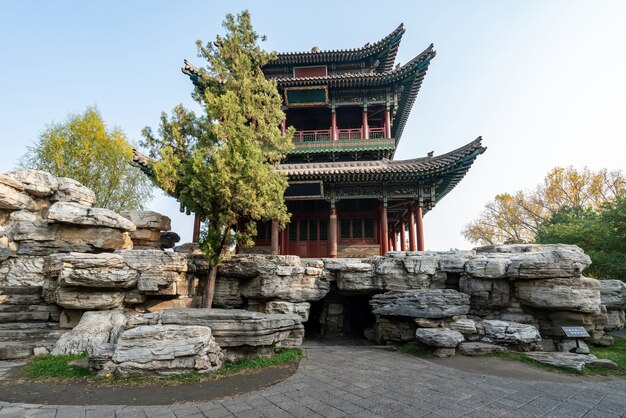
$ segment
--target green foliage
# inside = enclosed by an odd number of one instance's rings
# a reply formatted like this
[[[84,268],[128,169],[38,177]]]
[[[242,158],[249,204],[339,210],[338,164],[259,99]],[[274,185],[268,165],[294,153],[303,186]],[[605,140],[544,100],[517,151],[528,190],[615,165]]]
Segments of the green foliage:
[[[88,356],[87,352],[79,355],[64,355],[60,356],[52,355],[48,355],[35,357],[28,362],[20,371],[21,376],[33,380],[58,379],[66,380],[71,379],[85,379],[94,376],[87,367],[71,365],[69,364],[75,360],[86,359]]]
[[[507,193],[499,194],[490,202],[486,204],[484,210],[479,217],[465,227],[463,234],[468,240],[482,245],[489,245],[507,243],[522,243],[533,242],[536,238],[539,228],[549,222],[558,212],[567,208],[572,211],[600,210],[605,203],[614,199],[624,192],[626,182],[622,172],[603,170],[593,171],[585,167],[581,169],[556,167],[547,174],[542,183],[530,191],[518,191],[512,194]]]
[[[430,351],[424,348],[408,345],[402,345],[396,347],[397,351],[401,352],[402,353],[411,355],[419,357],[422,357],[427,356],[432,354],[432,351]]]
[[[125,134],[119,128],[107,129],[98,109],[90,107],[80,114],[70,115],[64,122],[50,124],[40,136],[35,145],[29,148],[27,154],[22,157],[20,167],[46,171],[56,176],[75,179],[95,192],[96,198],[95,205],[115,211],[139,209],[152,198],[152,187],[150,181],[140,172],[129,165],[132,158],[132,147],[127,141]]]
[[[99,378],[86,367],[69,365],[74,360],[87,358],[87,354],[63,356],[48,355],[32,358],[21,370],[22,377],[37,381],[53,379],[58,380],[88,380],[105,385],[142,385],[149,384],[168,385],[189,384],[198,383],[249,371],[298,362],[302,357],[302,351],[297,348],[280,348],[272,358],[248,359],[237,362],[227,362],[219,369],[210,373],[189,373],[167,376],[121,377],[112,376],[105,379]]]
[[[607,347],[591,347],[590,349],[591,353],[595,355],[599,358],[609,359],[616,363],[622,370],[623,373],[626,374],[626,339],[617,336],[613,336],[614,342],[613,346]]]
[[[510,360],[518,361],[533,365],[546,370],[556,372],[562,372],[570,374],[594,376],[595,375],[607,376],[611,375],[618,376],[626,376],[626,340],[619,337],[613,337],[615,342],[611,347],[590,347],[591,353],[599,358],[609,359],[615,362],[621,368],[616,370],[599,367],[587,366],[581,371],[569,368],[559,367],[539,362],[529,357],[525,354],[521,352],[510,351],[492,352],[489,356]]]
[[[281,98],[274,82],[266,79],[260,68],[273,57],[258,45],[259,35],[252,29],[249,12],[245,11],[235,16],[228,14],[223,24],[227,34],[205,45],[197,41],[199,56],[206,60],[206,68],[198,69],[199,74],[193,97],[203,108],[203,115],[197,115],[180,105],[174,109],[170,118],[163,112],[157,136],[148,127],[144,129],[144,145],[154,161],[150,167],[154,182],[165,191],[178,199],[183,209],[199,214],[209,227],[203,229],[200,241],[202,250],[209,257],[211,269],[215,269],[228,249],[235,243],[243,247],[252,245],[256,232],[256,222],[274,220],[284,227],[289,218],[283,198],[288,179],[274,168],[291,148],[291,132],[282,136],[279,127],[284,117]],[[246,225],[233,232],[233,226],[243,219]],[[210,272],[208,289],[212,289]]]
[[[597,211],[586,209],[565,207],[555,213],[549,221],[539,228],[536,239],[536,243],[561,243],[578,245],[592,258],[592,265],[584,272],[589,276],[601,279],[618,279],[626,281],[626,194],[612,201],[607,202]]]

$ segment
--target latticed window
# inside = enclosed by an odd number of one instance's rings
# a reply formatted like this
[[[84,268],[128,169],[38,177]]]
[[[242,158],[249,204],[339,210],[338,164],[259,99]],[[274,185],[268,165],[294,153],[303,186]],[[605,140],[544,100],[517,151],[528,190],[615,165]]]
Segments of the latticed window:
[[[368,219],[364,219],[364,238],[373,238],[375,237],[374,232],[374,224],[373,219],[369,218]]]
[[[306,221],[299,221],[299,239],[302,240],[306,240],[307,238],[307,230],[308,222]]]
[[[317,221],[315,220],[310,220],[309,223],[309,240],[317,240]]]
[[[353,220],[352,231],[352,238],[357,239],[362,239],[363,229],[362,225],[363,219],[355,219]]]
[[[289,227],[289,240],[292,241],[296,241],[297,239],[297,225],[294,221]]]
[[[319,225],[320,229],[319,233],[320,237],[320,240],[327,240],[328,238],[328,225],[326,220],[320,220]]]
[[[341,222],[341,238],[343,239],[347,239],[351,238],[350,229],[350,220],[348,219],[342,219]]]

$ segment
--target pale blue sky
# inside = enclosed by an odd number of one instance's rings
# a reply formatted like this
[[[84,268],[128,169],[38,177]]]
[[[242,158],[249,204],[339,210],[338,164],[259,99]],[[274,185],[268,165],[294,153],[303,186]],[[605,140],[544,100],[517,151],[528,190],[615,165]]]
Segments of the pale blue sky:
[[[588,166],[592,168],[626,169],[626,1],[322,1],[261,1],[103,1],[0,1],[0,171],[10,170],[47,124],[97,104],[108,124],[120,126],[131,139],[138,140],[143,126],[157,126],[160,112],[181,103],[192,106],[190,81],[179,71],[184,57],[202,65],[196,57],[195,39],[209,40],[222,31],[221,22],[226,13],[249,9],[258,32],[269,36],[264,48],[279,51],[305,51],[316,45],[324,49],[351,48],[379,40],[403,22],[406,29],[397,59],[404,64],[433,42],[438,53],[429,70],[405,130],[396,157],[401,159],[448,152],[482,135],[488,151],[479,158],[464,180],[424,218],[427,249],[469,248],[460,233],[463,226],[479,214],[483,205],[498,193],[533,187],[554,165]],[[177,203],[158,194],[149,207],[173,218],[174,229],[188,240],[193,222],[179,213]]]

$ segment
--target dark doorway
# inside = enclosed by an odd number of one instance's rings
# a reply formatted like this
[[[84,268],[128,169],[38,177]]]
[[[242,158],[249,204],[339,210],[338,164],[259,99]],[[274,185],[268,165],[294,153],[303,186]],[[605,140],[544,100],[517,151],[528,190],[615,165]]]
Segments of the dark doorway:
[[[375,319],[369,304],[370,296],[352,296],[344,298],[344,335],[353,337],[364,338],[364,332],[366,328],[373,326]]]

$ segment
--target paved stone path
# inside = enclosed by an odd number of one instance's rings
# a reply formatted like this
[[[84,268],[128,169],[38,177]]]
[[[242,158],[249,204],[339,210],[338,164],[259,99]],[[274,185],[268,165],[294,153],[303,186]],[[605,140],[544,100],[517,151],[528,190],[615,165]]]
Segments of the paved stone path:
[[[270,418],[319,416],[324,417],[518,417],[626,417],[626,380],[573,384],[528,381],[472,374],[439,366],[418,358],[374,347],[322,346],[307,348],[307,359],[302,362],[297,373],[283,382],[261,391],[213,402],[150,407],[28,405],[1,403],[0,417],[21,417],[28,416],[62,418],[67,417],[95,418],[114,417],[266,417]]]

